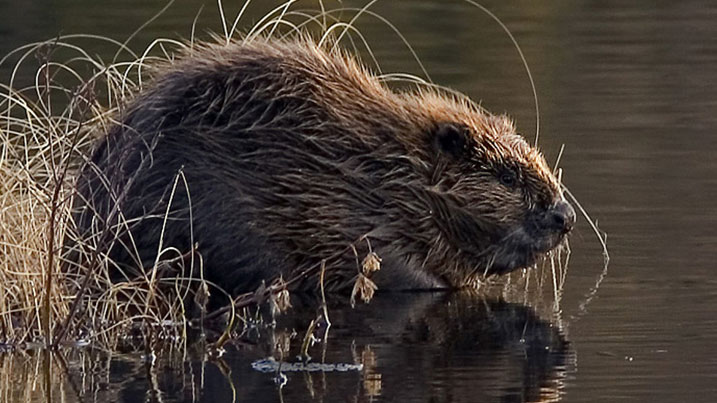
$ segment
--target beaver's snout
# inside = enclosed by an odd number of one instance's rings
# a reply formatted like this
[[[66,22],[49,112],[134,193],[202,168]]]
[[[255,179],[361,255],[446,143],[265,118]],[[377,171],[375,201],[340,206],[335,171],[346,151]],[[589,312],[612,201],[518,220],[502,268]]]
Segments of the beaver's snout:
[[[572,206],[564,200],[560,200],[541,211],[535,212],[530,216],[525,228],[527,237],[520,239],[526,247],[534,252],[541,253],[547,252],[557,246],[573,228],[576,218],[576,213]]]
[[[562,234],[566,234],[571,231],[575,223],[576,215],[575,211],[569,203],[563,200],[560,200],[552,206],[548,208],[544,215],[542,216],[538,225],[546,231],[552,232],[553,231],[558,232]]]
[[[575,223],[576,217],[575,211],[571,205],[561,199],[543,210],[533,211],[524,223],[509,231],[508,235],[498,242],[501,246],[491,258],[485,274],[504,274],[517,269],[528,267],[534,264],[539,257],[558,246],[572,229]]]
[[[563,200],[560,200],[542,210],[535,211],[528,219],[526,230],[531,236],[527,243],[532,243],[535,250],[542,252],[546,252],[559,244],[567,233],[571,231],[575,223],[576,216],[575,211],[569,203]]]

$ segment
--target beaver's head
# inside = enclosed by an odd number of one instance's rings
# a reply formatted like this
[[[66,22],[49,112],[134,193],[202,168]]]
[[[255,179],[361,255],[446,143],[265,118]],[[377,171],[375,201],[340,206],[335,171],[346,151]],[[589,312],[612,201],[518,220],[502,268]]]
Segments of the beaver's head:
[[[539,151],[527,143],[516,131],[508,117],[492,115],[469,101],[440,94],[412,94],[410,103],[421,108],[423,139],[430,154],[426,171],[428,185],[419,197],[430,207],[430,216],[440,229],[441,242],[437,242],[432,251],[437,259],[432,267],[451,283],[463,283],[476,274],[501,274],[533,265],[537,259],[560,244],[576,222],[575,210],[565,201],[558,181]]]
[[[501,274],[533,265],[537,259],[560,244],[575,223],[575,211],[563,198],[559,182],[538,150],[530,145],[518,134],[509,118],[491,114],[464,96],[441,90],[395,91],[383,84],[351,58],[310,47],[310,53],[300,53],[302,61],[293,68],[305,74],[296,82],[312,82],[313,94],[301,98],[314,100],[328,115],[321,120],[321,136],[332,148],[331,158],[338,158],[337,171],[343,172],[339,183],[326,179],[331,188],[330,214],[325,215],[321,231],[327,228],[355,229],[353,236],[364,234],[390,242],[383,250],[414,265],[454,286],[464,285],[477,275]],[[347,203],[353,203],[345,208],[356,219],[348,224],[325,225],[343,216],[334,213]]]

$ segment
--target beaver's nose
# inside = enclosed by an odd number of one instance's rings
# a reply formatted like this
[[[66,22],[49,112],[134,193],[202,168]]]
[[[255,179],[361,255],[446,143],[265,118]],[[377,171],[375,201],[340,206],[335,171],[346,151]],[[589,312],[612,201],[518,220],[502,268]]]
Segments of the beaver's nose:
[[[576,215],[574,208],[567,202],[562,199],[552,206],[548,211],[545,217],[544,225],[553,230],[559,231],[562,233],[567,233],[572,230],[574,223],[575,225]]]

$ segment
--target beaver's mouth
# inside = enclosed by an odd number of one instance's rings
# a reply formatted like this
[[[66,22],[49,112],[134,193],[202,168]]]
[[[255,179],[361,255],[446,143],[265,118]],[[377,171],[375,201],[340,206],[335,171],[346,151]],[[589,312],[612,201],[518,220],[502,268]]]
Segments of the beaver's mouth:
[[[485,261],[483,275],[505,274],[518,269],[527,268],[535,264],[538,259],[559,245],[565,238],[566,233],[560,234],[553,234],[536,238],[532,236],[522,229],[518,229],[512,234],[507,237],[494,249],[493,253],[484,257]]]
[[[571,206],[564,201],[559,201],[545,210],[530,214],[524,223],[511,230],[492,247],[482,253],[483,267],[482,275],[504,274],[519,269],[532,266],[541,257],[561,244],[573,227],[575,220],[575,213]]]

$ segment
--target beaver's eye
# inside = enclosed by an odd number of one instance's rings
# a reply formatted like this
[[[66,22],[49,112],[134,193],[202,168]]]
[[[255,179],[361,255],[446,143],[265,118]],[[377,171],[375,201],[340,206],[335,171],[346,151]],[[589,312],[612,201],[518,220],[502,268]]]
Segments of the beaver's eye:
[[[514,172],[510,170],[505,170],[501,172],[500,172],[498,176],[498,178],[501,184],[509,188],[514,188],[517,182],[517,178]]]
[[[434,142],[436,147],[442,152],[450,155],[456,157],[460,155],[467,150],[470,139],[470,132],[468,128],[462,125],[453,123],[440,123],[434,133]]]

